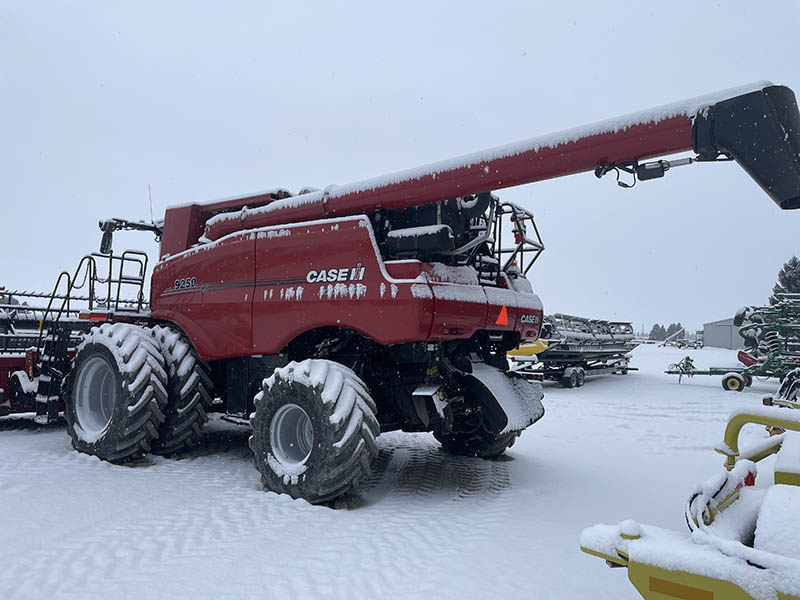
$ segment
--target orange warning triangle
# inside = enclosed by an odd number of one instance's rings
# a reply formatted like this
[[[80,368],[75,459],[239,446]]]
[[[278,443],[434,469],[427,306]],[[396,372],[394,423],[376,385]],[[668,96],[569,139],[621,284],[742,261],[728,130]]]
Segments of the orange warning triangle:
[[[495,324],[498,325],[508,325],[507,307],[503,305],[500,312]]]

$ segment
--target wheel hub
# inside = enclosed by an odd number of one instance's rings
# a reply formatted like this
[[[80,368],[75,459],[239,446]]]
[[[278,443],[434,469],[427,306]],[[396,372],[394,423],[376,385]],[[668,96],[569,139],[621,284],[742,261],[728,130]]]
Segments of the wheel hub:
[[[95,438],[100,436],[107,428],[110,422],[116,402],[117,393],[115,372],[111,364],[104,358],[100,356],[95,356],[88,359],[83,365],[76,382],[74,390],[75,414],[79,425],[86,433]]]
[[[306,412],[297,404],[289,403],[278,409],[270,424],[270,445],[276,459],[280,462],[287,465],[297,465],[305,463],[313,448],[314,434],[311,420]]]

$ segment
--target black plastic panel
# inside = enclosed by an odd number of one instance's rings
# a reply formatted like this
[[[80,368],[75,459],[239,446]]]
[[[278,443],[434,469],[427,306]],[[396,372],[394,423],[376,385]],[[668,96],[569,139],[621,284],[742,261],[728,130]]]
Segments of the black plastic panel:
[[[693,125],[693,143],[695,151],[704,159],[713,159],[721,153],[730,154],[772,199],[783,209],[800,209],[800,116],[794,92],[786,86],[771,86],[759,91],[746,94],[720,102],[698,113]]]

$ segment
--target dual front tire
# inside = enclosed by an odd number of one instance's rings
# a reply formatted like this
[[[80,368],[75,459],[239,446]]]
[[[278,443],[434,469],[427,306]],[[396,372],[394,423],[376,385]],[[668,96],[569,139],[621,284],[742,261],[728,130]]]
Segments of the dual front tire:
[[[132,324],[116,323],[102,325],[91,330],[77,350],[63,388],[67,429],[75,449],[111,462],[119,463],[140,458],[146,453],[171,454],[187,449],[197,442],[211,402],[211,382],[206,365],[200,361],[186,338],[178,332],[164,327],[148,328]]]
[[[156,342],[145,328],[127,324],[105,324],[91,330],[78,349],[64,383],[65,417],[67,421],[67,429],[75,449],[111,462],[123,462],[137,458],[150,451],[164,421],[167,404],[167,374],[165,361]]]

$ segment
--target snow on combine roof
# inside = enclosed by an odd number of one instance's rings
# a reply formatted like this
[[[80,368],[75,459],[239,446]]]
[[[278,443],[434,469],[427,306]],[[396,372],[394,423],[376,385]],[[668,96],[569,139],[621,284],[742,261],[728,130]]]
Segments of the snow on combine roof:
[[[277,194],[235,198],[223,204],[193,205],[206,215],[204,241],[215,240],[234,231],[284,223],[358,214],[380,209],[397,210],[450,198],[491,191],[557,177],[693,150],[698,153],[700,160],[713,160],[722,155],[734,158],[782,208],[800,208],[800,117],[793,92],[787,88],[760,81],[754,83],[555,133],[544,135],[430,164],[344,185],[337,185],[292,196],[282,190]]]

